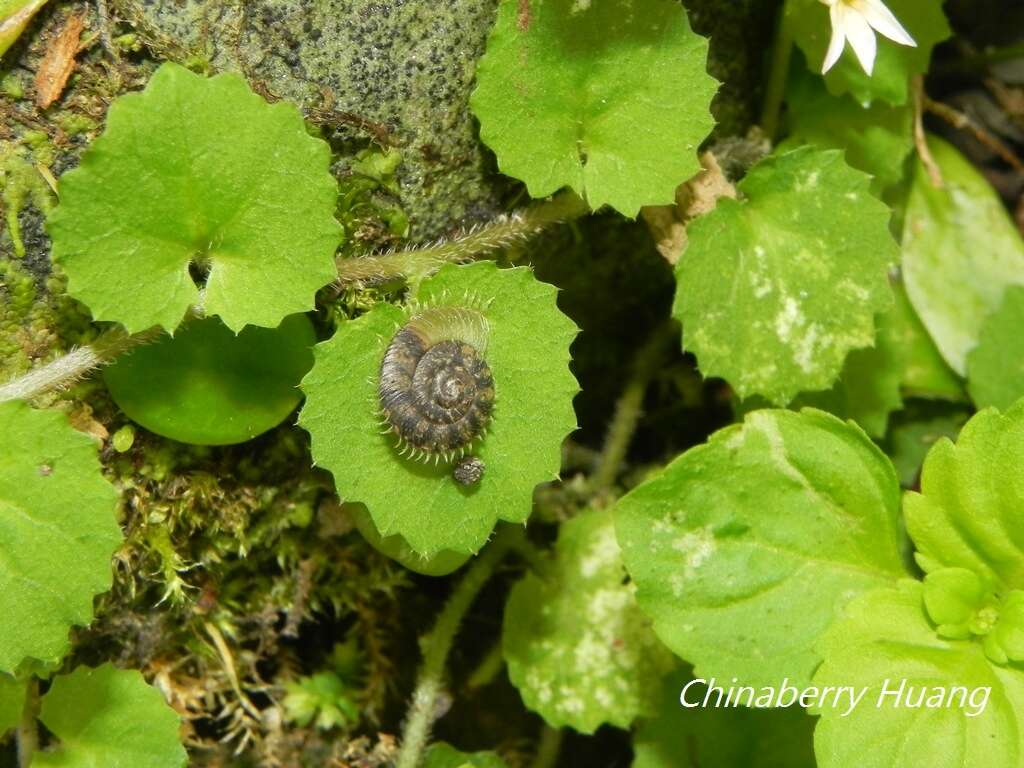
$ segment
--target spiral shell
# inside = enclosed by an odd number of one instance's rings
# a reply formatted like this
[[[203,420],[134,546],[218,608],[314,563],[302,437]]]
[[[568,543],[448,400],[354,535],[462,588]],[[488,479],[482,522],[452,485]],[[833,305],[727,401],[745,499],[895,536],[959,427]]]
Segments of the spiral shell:
[[[451,462],[463,456],[476,441],[482,438],[492,417],[495,395],[493,376],[485,359],[489,327],[485,316],[476,309],[447,306],[425,309],[415,314],[397,332],[388,346],[381,363],[378,393],[383,422],[397,437],[403,453],[416,459]]]

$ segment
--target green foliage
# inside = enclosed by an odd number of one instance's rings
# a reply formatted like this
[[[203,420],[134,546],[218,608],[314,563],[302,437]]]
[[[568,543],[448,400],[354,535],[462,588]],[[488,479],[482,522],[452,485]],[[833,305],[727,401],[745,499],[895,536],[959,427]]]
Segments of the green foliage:
[[[916,47],[898,45],[877,34],[878,52],[872,75],[866,75],[848,45],[839,61],[824,78],[830,92],[837,94],[850,93],[858,102],[867,103],[880,99],[894,105],[900,105],[908,101],[908,87],[911,76],[926,72],[935,45],[948,37],[951,31],[944,13],[941,0],[887,0],[886,4],[915,41]],[[831,35],[831,28],[828,8],[818,0],[786,0],[786,21],[791,27],[794,39],[805,55],[810,69],[819,73]]]
[[[481,752],[469,753],[461,752],[445,742],[436,742],[426,749],[424,756],[423,768],[507,768],[506,763],[496,754],[492,752]]]
[[[951,145],[934,137],[929,139],[929,146],[942,175],[943,187],[934,187],[922,164],[917,164],[908,202],[903,232],[903,274],[908,295],[914,307],[947,363],[961,376],[965,373],[967,353],[977,344],[981,328],[986,318],[999,307],[1006,286],[1024,283],[1024,242],[989,182]]]
[[[874,315],[890,307],[892,300],[886,277],[887,268],[899,259],[897,248],[888,230],[889,209],[868,193],[869,177],[846,166],[839,151],[801,148],[761,161],[738,186],[744,200],[721,199],[714,211],[694,221],[688,228],[689,243],[677,270],[678,287],[673,313],[683,324],[684,346],[695,354],[704,375],[724,377],[741,398],[757,393],[775,404],[785,404],[801,391],[825,389],[835,381],[849,350],[872,345],[875,337]]]
[[[927,573],[942,567],[965,567],[981,576],[990,587],[1005,589],[1024,589],[1024,542],[1019,535],[1024,499],[1024,481],[1019,470],[1024,460],[1024,404],[1024,400],[1003,414],[992,408],[976,414],[964,427],[955,444],[947,439],[940,440],[933,446],[924,463],[920,493],[909,493],[903,502],[907,528],[917,547],[919,563]]]
[[[1024,337],[1021,332],[1024,327],[1024,285],[1007,287],[1000,307],[984,321],[979,333],[978,344],[967,356],[968,389],[975,404],[980,408],[992,406],[1007,410],[1019,399],[1024,396]]]
[[[147,684],[138,671],[120,670],[106,664],[94,669],[79,667],[69,674],[57,677],[43,699],[39,719],[61,742],[55,750],[35,754],[31,768],[176,768],[187,765],[186,754],[178,739],[179,717],[165,702],[160,692]]]
[[[957,401],[966,400],[962,382],[945,361],[911,303],[902,281],[893,281],[895,303],[889,319],[898,344],[902,350],[903,361],[902,388],[908,395]]]
[[[8,731],[16,727],[21,719],[25,699],[26,689],[25,682],[0,672],[0,742]]]
[[[440,552],[473,553],[485,543],[498,519],[523,523],[531,511],[533,487],[557,476],[561,441],[576,426],[570,401],[578,388],[567,366],[575,326],[555,307],[555,288],[537,281],[529,268],[500,269],[490,262],[462,266],[449,265],[421,284],[416,295],[417,306],[477,306],[490,323],[485,358],[493,374],[496,397],[495,414],[481,445],[472,451],[486,463],[486,472],[479,484],[468,489],[452,480],[450,465],[425,464],[399,455],[394,436],[381,430],[377,389],[382,356],[396,330],[407,320],[410,311],[388,304],[379,305],[361,317],[341,325],[333,338],[315,347],[315,366],[301,383],[307,399],[298,421],[311,435],[314,460],[333,474],[339,495],[347,501],[364,503],[381,536],[401,535],[414,552],[429,558]]]
[[[302,726],[313,724],[318,729],[327,730],[348,725],[358,721],[359,709],[352,696],[352,692],[338,674],[330,671],[303,677],[286,685],[286,695],[282,702],[285,709],[287,719]]]
[[[208,79],[167,63],[154,74],[145,91],[120,97],[108,113],[106,130],[84,154],[80,167],[63,175],[60,186],[61,202],[49,220],[54,256],[68,275],[68,291],[88,306],[96,320],[117,320],[133,333],[158,324],[171,333],[191,307],[218,317],[235,333],[247,324],[274,327],[288,314],[312,309],[315,291],[336,277],[333,255],[341,237],[333,216],[337,186],[328,172],[329,154],[326,144],[309,136],[297,108],[283,101],[269,106],[235,73]],[[190,275],[190,267],[209,273],[198,283]]]
[[[620,542],[627,569],[637,585],[637,598],[661,639],[705,678],[738,679],[745,685],[775,685],[785,676],[798,686],[807,683],[820,658],[813,646],[845,602],[860,592],[893,582],[904,573],[898,512],[898,486],[891,465],[860,429],[822,412],[807,409],[801,412],[762,410],[748,414],[743,424],[727,427],[671,463],[662,473],[622,497],[615,508]]]
[[[671,655],[654,635],[651,626],[636,604],[633,585],[627,583],[610,511],[586,511],[561,526],[553,566],[542,576],[531,573],[515,585],[509,597],[504,616],[503,646],[510,678],[529,708],[539,712],[552,727],[569,726],[580,732],[591,733],[606,722],[627,729],[637,716],[656,714],[656,697],[662,675],[674,666]]]
[[[682,688],[690,679],[684,675],[672,675],[661,693],[656,717],[641,723],[634,737],[635,758],[631,768],[771,768],[815,768],[812,745],[813,720],[800,708],[758,709],[743,707],[725,709],[711,708],[682,708],[679,699]],[[691,702],[696,696],[691,690],[688,697]]]
[[[595,209],[607,204],[629,217],[637,214],[641,206],[672,202],[675,187],[701,169],[695,152],[714,124],[708,108],[718,84],[705,72],[708,42],[691,31],[684,9],[670,0],[624,0],[614,3],[555,0],[525,5],[517,0],[504,0],[477,71],[477,87],[470,102],[481,124],[481,138],[497,154],[499,166],[504,173],[524,181],[533,197],[543,197],[569,185]]]
[[[854,765],[870,768],[906,768],[923,765],[938,768],[1011,768],[1019,765],[1024,753],[1024,737],[1018,724],[1024,716],[1024,674],[990,664],[979,644],[944,639],[937,634],[924,609],[921,584],[904,580],[898,588],[869,592],[851,603],[844,618],[834,624],[818,646],[825,660],[815,676],[815,685],[866,686],[865,700],[844,718],[842,708],[822,707],[815,735],[815,750],[820,768],[843,768]],[[882,690],[896,691],[904,680],[914,700],[924,688],[926,697],[959,685],[969,691],[968,706],[912,707],[895,705],[895,695],[878,698]],[[979,706],[982,695],[972,692],[985,686],[992,689],[983,707]]]
[[[0,404],[0,529],[0,610],[5,628],[0,643],[0,672],[11,672],[38,663],[57,664],[70,647],[69,632],[73,625],[87,625],[93,617],[93,597],[111,587],[111,556],[123,539],[115,518],[118,494],[101,475],[92,439],[70,427],[60,412],[34,410],[19,401]]]
[[[47,0],[0,0],[0,57],[16,42],[36,13],[46,4]]]
[[[469,554],[443,550],[428,558],[421,555],[412,549],[402,536],[395,534],[385,537],[381,536],[364,504],[348,504],[344,507],[351,515],[357,529],[367,542],[375,549],[398,562],[406,568],[422,575],[435,576],[445,576],[461,568],[470,558]]]
[[[247,441],[279,424],[300,402],[299,382],[313,364],[312,348],[316,341],[315,331],[306,316],[299,314],[286,317],[276,329],[247,326],[236,336],[217,317],[187,320],[172,338],[168,335],[125,356],[104,371],[104,379],[116,404],[134,421],[157,434],[183,442],[202,445],[223,445]]]

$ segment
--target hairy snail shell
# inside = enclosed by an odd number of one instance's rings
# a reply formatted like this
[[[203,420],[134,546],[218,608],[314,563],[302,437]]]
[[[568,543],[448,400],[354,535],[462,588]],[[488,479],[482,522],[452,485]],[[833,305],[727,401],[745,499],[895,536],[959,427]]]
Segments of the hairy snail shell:
[[[483,462],[475,457],[463,458],[474,443],[483,437],[492,416],[495,397],[494,381],[485,357],[489,327],[486,317],[476,309],[447,306],[425,309],[415,314],[398,330],[386,350],[381,364],[378,393],[383,422],[397,437],[403,454],[419,460],[452,462],[461,459],[453,474],[458,483],[469,485],[478,482],[483,473]]]

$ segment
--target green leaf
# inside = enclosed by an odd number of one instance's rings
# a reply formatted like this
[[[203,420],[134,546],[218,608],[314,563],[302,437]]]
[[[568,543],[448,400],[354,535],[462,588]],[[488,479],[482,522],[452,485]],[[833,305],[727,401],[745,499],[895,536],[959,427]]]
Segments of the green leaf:
[[[461,752],[445,742],[435,742],[424,751],[423,768],[507,768],[507,764],[495,752],[485,751],[470,753]]]
[[[223,445],[244,442],[280,424],[302,399],[298,384],[311,367],[316,336],[312,325],[303,314],[287,316],[275,330],[247,325],[237,337],[217,317],[187,320],[173,337],[165,335],[154,344],[144,346],[120,359],[104,371],[104,379],[115,402],[129,418],[156,434],[186,443],[205,445]]]
[[[865,74],[848,43],[842,57],[824,78],[829,90],[835,94],[850,93],[859,103],[869,103],[878,98],[898,106],[907,102],[909,80],[913,76],[927,71],[934,46],[951,35],[951,30],[943,12],[941,0],[886,0],[886,4],[915,41],[916,47],[901,46],[877,34],[878,51],[872,75]],[[787,0],[785,21],[790,25],[794,39],[807,58],[808,68],[814,72],[820,72],[832,31],[828,7],[819,0]]]
[[[984,605],[989,594],[983,581],[975,572],[962,568],[941,568],[926,575],[923,584],[923,597],[928,616],[936,624],[938,633],[946,638],[955,636],[944,632],[944,625],[966,625]],[[960,639],[969,637],[970,631],[956,632]]]
[[[754,709],[743,706],[732,708],[683,708],[680,703],[680,692],[689,679],[689,675],[672,675],[661,694],[656,718],[642,722],[635,732],[633,743],[635,757],[631,768],[815,768],[812,735],[814,721],[800,708]]]
[[[28,24],[38,11],[46,4],[47,0],[0,0],[0,57],[4,54],[18,39]]]
[[[133,670],[120,670],[106,664],[94,669],[79,667],[69,674],[57,677],[42,701],[40,720],[60,741],[60,746],[53,751],[36,753],[31,768],[174,768],[186,765],[187,755],[178,738],[179,717],[165,702],[160,692],[146,683],[141,674]]]
[[[942,567],[962,567],[976,572],[993,586],[1024,589],[1024,475],[1020,470],[1024,463],[1024,400],[1002,414],[994,409],[987,409],[975,415],[963,428],[956,443],[946,439],[939,440],[929,452],[923,467],[920,493],[907,493],[904,499],[904,512],[908,530],[918,550],[918,561],[926,572]]]
[[[907,107],[894,107],[878,103],[864,107],[849,95],[836,96],[829,93],[822,78],[803,69],[794,68],[786,91],[788,142],[808,143],[823,148],[844,149],[846,162],[856,169],[873,175],[872,190],[876,195],[903,180],[903,162],[913,148],[911,110]]]
[[[13,672],[31,660],[56,664],[69,649],[68,632],[73,625],[86,625],[92,620],[94,596],[109,589],[112,581],[111,556],[123,539],[116,518],[118,497],[114,488],[103,478],[92,439],[72,429],[60,412],[35,410],[16,401],[0,404],[0,554],[0,612],[5,626],[0,641],[0,671]]]
[[[986,319],[980,331],[978,344],[967,357],[968,387],[972,399],[979,408],[990,406],[1005,409],[1024,396],[1024,335],[1020,334],[1024,326],[1024,286],[1012,286],[1007,288],[1001,305],[998,310]]]
[[[561,526],[553,566],[542,578],[530,572],[512,588],[504,614],[503,646],[510,680],[518,688],[527,707],[539,713],[553,727],[569,726],[580,732],[591,733],[606,723],[627,729],[637,716],[655,714],[657,693],[661,679],[675,664],[672,656],[653,633],[649,622],[637,606],[633,587],[626,579],[611,511],[586,511]]]
[[[240,75],[224,74],[207,79],[169,62],[158,69],[143,92],[122,96],[109,108],[106,130],[82,157],[81,165],[60,178],[60,204],[48,220],[54,258],[68,274],[68,292],[88,306],[96,320],[120,321],[131,333],[159,325],[172,332],[192,305],[219,317],[236,333],[246,324],[274,327],[288,314],[312,309],[315,292],[336,277],[333,255],[340,240],[340,227],[333,218],[337,186],[328,171],[330,153],[327,144],[308,135],[298,109],[284,101],[269,105],[251,91]],[[190,276],[189,265],[210,271],[202,288]]]
[[[927,142],[942,174],[944,187],[934,188],[924,167],[918,162],[907,206],[903,234],[903,276],[910,300],[945,360],[960,376],[965,374],[967,352],[977,344],[981,328],[987,316],[999,308],[1006,286],[1024,283],[1024,242],[998,196],[985,178],[952,145],[931,136]]]
[[[1,743],[6,732],[16,727],[21,720],[26,694],[26,684],[24,680],[20,680],[0,672],[0,741]]]
[[[786,676],[797,686],[807,683],[820,658],[812,647],[844,603],[860,592],[890,583],[904,574],[898,518],[899,489],[891,464],[859,428],[823,412],[807,409],[801,412],[762,410],[748,414],[744,423],[717,431],[706,444],[687,451],[659,475],[634,489],[616,504],[618,535],[626,565],[638,588],[637,599],[664,643],[695,667],[702,678],[737,679],[744,685],[775,685]]]
[[[919,768],[1018,768],[1024,758],[1024,733],[1019,726],[1024,717],[1024,677],[1019,670],[996,667],[988,662],[979,643],[940,639],[924,614],[921,583],[907,580],[896,589],[879,590],[863,595],[848,606],[846,616],[834,624],[818,647],[825,660],[814,677],[814,685],[868,687],[862,701],[845,717],[846,706],[818,708],[821,717],[815,731],[815,750],[820,768]],[[915,701],[922,687],[927,689],[926,701],[938,688],[947,691],[955,687],[966,688],[965,706],[919,707],[893,706],[894,695],[879,699],[884,686],[892,692],[905,682]],[[986,687],[992,687],[989,696],[982,689]]]
[[[970,415],[963,406],[940,403],[916,402],[905,412],[894,417],[889,434],[889,444],[886,452],[896,468],[902,486],[906,488],[914,487],[926,455],[933,444],[941,438],[955,438]]]
[[[570,344],[576,333],[575,325],[555,307],[556,288],[536,280],[528,268],[500,269],[490,261],[461,266],[449,265],[419,286],[417,306],[461,306],[468,302],[481,310],[489,322],[486,358],[493,376],[496,396],[494,414],[482,444],[472,452],[484,461],[487,469],[479,484],[468,488],[453,481],[450,465],[425,464],[399,455],[393,434],[382,434],[377,390],[380,366],[386,348],[398,327],[406,321],[411,310],[383,303],[356,320],[344,323],[333,338],[315,347],[315,366],[301,384],[308,397],[298,421],[311,435],[314,461],[333,473],[338,494],[345,501],[364,503],[381,536],[401,535],[414,551],[428,558],[444,550],[465,554],[474,553],[485,543],[498,519],[523,523],[531,512],[533,488],[556,477],[560,467],[561,442],[576,424],[571,401],[579,388],[568,368]]]
[[[945,361],[911,304],[902,280],[894,280],[892,284],[895,302],[888,319],[897,342],[901,348],[904,365],[901,382],[903,390],[909,395],[926,398],[936,398],[957,401],[966,401],[962,382]]]
[[[775,404],[785,404],[801,391],[825,389],[834,382],[850,349],[872,345],[875,338],[874,315],[887,309],[892,301],[886,275],[889,266],[898,259],[898,250],[888,230],[889,209],[868,193],[869,177],[846,166],[839,151],[804,147],[761,161],[738,185],[744,200],[720,199],[715,209],[688,225],[689,244],[677,269],[678,285],[673,313],[682,322],[685,348],[695,353],[704,375],[725,377],[741,398],[759,393]]]
[[[396,534],[386,537],[381,536],[364,504],[344,504],[345,508],[350,514],[358,531],[373,548],[398,562],[406,568],[423,575],[434,576],[445,576],[461,568],[470,558],[469,554],[453,552],[449,550],[442,550],[428,559],[414,551],[400,535]]]
[[[622,0],[616,3],[555,0],[525,5],[517,0],[503,0],[484,55],[477,67],[477,86],[470,103],[481,124],[481,139],[497,154],[500,171],[525,182],[532,197],[544,197],[567,185],[586,198],[594,210],[607,203],[627,216],[635,216],[643,205],[672,203],[676,187],[701,169],[695,152],[714,124],[708,108],[718,85],[706,72],[708,41],[691,31],[684,9],[669,0]]]

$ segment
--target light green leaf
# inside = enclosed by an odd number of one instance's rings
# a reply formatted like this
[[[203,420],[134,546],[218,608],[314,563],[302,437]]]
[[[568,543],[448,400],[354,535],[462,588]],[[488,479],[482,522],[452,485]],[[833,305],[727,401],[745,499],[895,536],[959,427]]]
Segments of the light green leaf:
[[[691,449],[669,465],[662,474],[630,491],[615,507],[619,539],[628,571],[638,585],[638,601],[664,643],[695,667],[698,677],[737,678],[743,685],[776,685],[786,676],[797,686],[807,683],[820,658],[812,647],[845,602],[860,592],[893,582],[904,573],[898,517],[899,489],[891,464],[859,428],[823,412],[807,409],[801,412],[762,410],[748,414],[744,423],[720,430],[704,445]]]
[[[236,333],[246,324],[276,327],[285,315],[312,309],[315,292],[336,277],[333,255],[340,240],[340,227],[333,218],[337,185],[328,170],[331,155],[326,144],[308,135],[298,109],[284,101],[269,105],[251,91],[240,75],[224,74],[208,79],[169,62],[158,69],[143,92],[122,96],[109,108],[106,130],[83,156],[80,166],[60,178],[60,204],[48,220],[54,258],[67,272],[69,292],[89,307],[95,319],[119,321],[132,333],[158,324],[172,333],[191,305],[218,316]],[[190,266],[210,270],[202,288],[190,275]]]
[[[175,768],[186,765],[187,755],[178,738],[179,717],[165,702],[160,692],[147,684],[139,672],[132,670],[120,670],[106,664],[94,669],[79,667],[69,674],[57,677],[42,701],[40,720],[60,741],[60,746],[53,751],[36,753],[31,768]]]
[[[485,751],[470,753],[461,752],[445,742],[437,742],[429,746],[424,754],[423,768],[507,768],[507,764],[495,752]]]
[[[696,149],[714,126],[709,107],[718,85],[706,72],[708,41],[691,31],[684,9],[672,0],[621,0],[617,3],[558,0],[527,4],[514,0],[503,0],[484,55],[477,67],[477,86],[470,103],[481,124],[481,138],[497,155],[500,171],[525,182],[532,197],[544,197],[567,185],[583,196],[595,210],[606,203],[627,216],[636,216],[641,206],[673,202],[675,187],[700,170]]]
[[[1024,396],[1024,290],[1023,285],[1007,287],[1002,303],[997,311],[986,319],[980,330],[978,345],[969,353],[967,359],[968,389],[975,404],[980,408],[991,406],[1007,409]]]
[[[225,445],[244,442],[280,424],[300,402],[299,380],[311,369],[316,335],[311,323],[303,314],[287,316],[276,329],[247,326],[236,336],[216,317],[187,320],[173,337],[166,336],[121,358],[104,370],[104,379],[115,402],[129,418],[154,433],[186,443],[202,445]]]
[[[60,412],[35,410],[21,402],[0,403],[0,554],[0,613],[5,628],[0,636],[0,671],[12,672],[33,660],[56,664],[69,649],[68,632],[73,625],[86,625],[92,620],[94,596],[109,589],[112,581],[111,556],[123,539],[115,516],[118,499],[115,489],[103,478],[92,439],[72,429]]]
[[[364,504],[344,504],[345,509],[349,512],[358,531],[373,548],[407,568],[423,575],[434,576],[445,576],[457,570],[472,557],[468,554],[442,550],[428,559],[415,552],[401,536],[396,534],[386,537],[381,536]]]
[[[672,655],[659,641],[637,605],[632,584],[627,583],[611,511],[586,511],[561,526],[553,566],[543,578],[530,572],[511,590],[503,621],[503,645],[510,680],[518,688],[527,707],[539,713],[553,727],[569,726],[582,733],[591,733],[606,723],[627,729],[637,716],[655,714],[660,679],[675,665]]]
[[[907,103],[910,77],[927,71],[934,46],[951,35],[951,31],[942,8],[942,0],[886,0],[885,4],[917,43],[916,47],[902,46],[876,34],[878,50],[872,75],[865,74],[848,43],[841,58],[825,77],[828,88],[834,94],[850,93],[858,102],[868,103],[878,98],[895,105]],[[808,68],[816,73],[820,72],[832,31],[828,7],[819,0],[788,0],[786,4],[786,22],[790,24],[795,41],[807,58]]]
[[[481,483],[468,488],[453,481],[450,464],[425,464],[399,455],[393,434],[382,434],[377,391],[380,365],[386,348],[398,327],[408,319],[409,311],[384,303],[356,320],[343,324],[333,338],[315,347],[315,366],[301,384],[308,398],[298,420],[312,437],[312,452],[316,463],[332,472],[339,495],[344,501],[364,503],[381,536],[401,535],[414,551],[428,558],[445,549],[464,554],[473,553],[485,543],[498,519],[522,523],[531,512],[533,487],[558,475],[562,440],[576,425],[571,401],[579,388],[568,368],[569,347],[577,328],[555,307],[556,288],[537,281],[528,268],[500,269],[490,261],[461,266],[449,265],[421,285],[416,297],[419,306],[460,306],[469,301],[487,317],[489,328],[485,358],[493,376],[496,396],[494,414],[482,444],[472,452],[487,464]]]
[[[24,680],[20,680],[0,672],[0,741],[1,743],[6,732],[16,727],[21,720],[26,691],[26,684]]]
[[[813,720],[799,707],[771,709],[754,709],[743,706],[734,708],[682,708],[679,698],[682,688],[689,680],[689,675],[675,675],[670,677],[661,694],[656,718],[640,723],[635,733],[633,743],[635,757],[631,768],[815,768],[812,742]]]
[[[903,234],[903,276],[910,300],[945,360],[960,376],[965,373],[966,355],[977,343],[981,327],[987,316],[999,308],[1004,291],[1009,285],[1024,284],[1024,242],[992,186],[953,146],[934,136],[927,141],[941,172],[945,187],[935,189],[922,165],[918,162],[907,206]]]
[[[907,580],[896,589],[879,590],[861,596],[847,607],[846,616],[834,624],[818,647],[825,660],[814,677],[815,685],[868,687],[863,699],[845,718],[846,706],[819,708],[820,719],[815,732],[815,750],[820,768],[920,768],[1018,768],[1024,758],[1024,675],[1018,670],[992,666],[987,660],[979,643],[945,640],[938,636],[924,613],[921,583]],[[923,686],[931,696],[937,689],[966,688],[965,706],[919,707],[893,706],[894,695],[879,699],[882,690],[895,691],[905,682],[915,701]],[[985,687],[992,688],[982,708]]]
[[[791,142],[808,143],[823,148],[844,149],[846,161],[853,167],[873,176],[872,191],[877,195],[902,180],[904,161],[913,147],[911,110],[907,107],[893,107],[878,102],[865,108],[849,95],[836,96],[829,93],[822,78],[803,69],[794,68],[786,92],[787,145]]]
[[[904,512],[908,530],[918,550],[918,560],[926,572],[943,566],[967,568],[976,572],[996,587],[1024,589],[1024,472],[1024,400],[1002,414],[994,409],[987,409],[975,415],[963,428],[956,443],[946,439],[939,440],[929,452],[923,467],[920,493],[907,493],[904,499]]]
[[[46,4],[47,0],[0,0],[0,57],[4,54],[18,39],[35,14]]]
[[[893,309],[887,316],[897,342],[902,349],[904,364],[901,382],[904,393],[915,397],[943,399],[957,401],[967,401],[962,382],[944,360],[911,304],[902,280],[894,280],[892,284],[895,301]]]
[[[800,391],[826,389],[837,377],[849,350],[872,345],[875,339],[874,316],[892,304],[886,273],[899,252],[888,230],[889,209],[868,192],[869,177],[846,166],[839,151],[803,147],[762,161],[738,184],[743,200],[721,199],[714,210],[688,225],[689,244],[677,269],[678,285],[673,314],[682,321],[684,345],[697,356],[703,375],[724,377],[741,397],[759,393],[775,404],[785,404]]]

